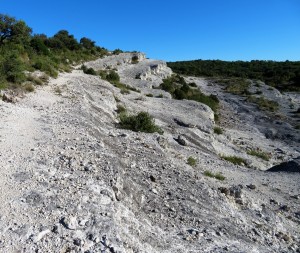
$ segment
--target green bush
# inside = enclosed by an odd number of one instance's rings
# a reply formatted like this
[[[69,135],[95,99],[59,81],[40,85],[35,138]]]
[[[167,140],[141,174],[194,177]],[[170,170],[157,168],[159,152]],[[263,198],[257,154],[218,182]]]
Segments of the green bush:
[[[142,92],[138,89],[134,87],[124,84],[120,82],[119,81],[119,75],[114,71],[112,70],[108,75],[106,71],[101,70],[99,73],[99,74],[101,77],[103,79],[108,81],[116,87],[120,89],[121,90],[121,94],[129,94],[131,89],[131,91],[134,91],[139,93]]]
[[[269,161],[270,157],[271,156],[266,153],[260,150],[251,150],[247,152],[248,155],[255,156],[260,158],[266,161]]]
[[[217,179],[222,181],[225,180],[225,176],[224,176],[220,173],[216,173],[214,177]]]
[[[43,81],[38,77],[36,77],[32,75],[28,75],[27,78],[27,80],[32,82],[36,84],[37,85],[42,85],[43,83]]]
[[[163,133],[162,129],[156,125],[155,124],[153,117],[148,114],[150,113],[144,112],[140,112],[136,115],[129,115],[125,113],[121,113],[119,117],[120,121],[119,126],[124,129],[128,129],[137,132],[141,132],[152,133],[157,132],[161,134]]]
[[[58,72],[57,72],[55,63],[50,60],[51,59],[43,58],[40,57],[36,59],[32,66],[36,69],[42,71],[46,72],[48,74],[53,77],[57,77],[58,76]]]
[[[237,95],[249,95],[249,91],[248,90],[250,85],[250,81],[242,78],[229,78],[231,79],[227,79],[218,81],[219,82],[226,85],[225,91]]]
[[[255,103],[258,107],[260,109],[266,111],[274,112],[278,110],[279,106],[279,104],[275,101],[270,100],[266,99],[263,97],[250,96],[247,100],[248,102]]]
[[[113,52],[114,55],[118,55],[119,54],[124,52],[120,49],[115,49]]]
[[[242,157],[232,156],[221,156],[222,159],[223,157],[223,159],[232,163],[236,165],[245,165],[246,163],[245,159],[241,158]]]
[[[196,159],[190,156],[187,160],[187,162],[191,167],[192,165],[192,167],[196,165],[197,161]]]
[[[6,83],[2,81],[0,81],[0,90],[3,90],[7,88],[7,83]]]
[[[61,91],[60,87],[56,86],[58,87],[55,87],[54,91],[57,95],[61,95],[62,93],[62,89]]]
[[[32,83],[27,83],[26,85],[25,83],[24,89],[28,92],[33,92],[35,89]]]
[[[130,94],[130,91],[126,88],[120,88],[120,93],[124,95]]]
[[[132,58],[132,62],[131,60],[132,64],[137,64],[139,61],[139,59],[137,55],[134,55]]]
[[[117,105],[117,110],[116,110],[118,114],[125,113],[126,112],[126,108],[125,107],[121,105]]]
[[[208,106],[216,113],[219,105],[219,99],[214,95],[210,95],[208,96],[203,93],[198,89],[193,89],[185,82],[184,78],[178,75],[174,75],[163,80],[163,83],[157,88],[159,88],[170,93],[171,94],[173,98],[181,100],[184,99],[196,101],[207,105]]]
[[[24,73],[22,72],[25,70],[25,66],[19,56],[16,52],[6,54],[1,62],[0,60],[0,75],[4,77],[8,82],[19,84],[25,81],[26,77]]]
[[[114,96],[114,98],[117,103],[121,102],[121,100],[116,96]]]
[[[214,173],[210,171],[206,170],[204,173],[204,175],[209,177],[217,179],[221,181],[224,181],[225,179],[225,178],[222,174],[218,172],[219,173]]]
[[[153,97],[153,94],[146,94],[147,97]]]
[[[222,128],[218,127],[214,127],[214,133],[219,135],[223,133],[223,132]]]
[[[92,68],[84,68],[83,71],[85,74],[92,75],[97,75],[96,71]]]
[[[118,88],[123,92],[122,95],[124,92],[127,93],[125,92],[126,90],[128,95],[130,92],[129,90],[133,90],[134,91],[135,89],[129,86],[119,82],[115,82],[117,83],[114,83],[114,86]]]
[[[188,84],[188,85],[192,87],[195,87],[196,89],[197,85],[195,82],[193,82]]]
[[[118,73],[113,70],[112,69],[109,73],[109,74],[106,75],[106,80],[112,83],[116,83],[120,81],[120,77],[119,77]]]

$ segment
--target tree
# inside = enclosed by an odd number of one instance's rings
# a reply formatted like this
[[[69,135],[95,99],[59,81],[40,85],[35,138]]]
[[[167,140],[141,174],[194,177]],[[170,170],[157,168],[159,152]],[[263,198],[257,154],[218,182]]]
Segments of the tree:
[[[80,46],[76,39],[75,39],[73,35],[70,35],[68,31],[64,30],[61,30],[55,34],[53,38],[54,38],[60,41],[64,46],[65,47],[70,50],[75,50],[80,48]]]
[[[14,18],[7,15],[0,14],[0,45],[3,45],[6,41],[10,41],[18,43],[26,44],[29,42],[31,33],[32,33],[32,29],[26,25],[27,24],[23,21],[19,21]]]
[[[47,46],[46,47],[45,42],[47,38],[43,37],[43,35],[36,35],[31,39],[30,44],[30,45],[38,54],[49,55],[49,50]]]
[[[96,43],[88,38],[84,37],[80,39],[80,43],[83,47],[87,49],[90,49],[94,48],[95,44]]]

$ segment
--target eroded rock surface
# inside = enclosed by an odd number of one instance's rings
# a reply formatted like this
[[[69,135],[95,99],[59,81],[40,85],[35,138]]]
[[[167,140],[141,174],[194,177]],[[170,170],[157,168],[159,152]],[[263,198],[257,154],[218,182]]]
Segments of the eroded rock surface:
[[[0,111],[2,122],[0,130],[0,183],[1,187],[0,226],[0,252],[179,252],[299,252],[300,209],[300,173],[264,173],[267,168],[300,155],[295,145],[276,139],[267,138],[259,126],[253,123],[250,112],[247,118],[237,112],[238,107],[217,87],[210,86],[204,79],[197,79],[196,83],[209,93],[217,93],[222,103],[220,114],[226,114],[227,123],[222,125],[223,134],[217,135],[213,130],[215,123],[212,110],[207,106],[191,101],[144,96],[150,92],[162,92],[151,87],[158,87],[160,80],[171,73],[164,63],[154,71],[150,68],[159,63],[139,54],[138,63],[132,63],[132,54],[121,54],[117,56],[111,56],[86,64],[97,69],[115,67],[124,83],[141,89],[141,93],[131,91],[130,94],[122,94],[119,89],[99,77],[83,74],[82,70],[75,70],[71,73],[63,73],[16,104],[0,102]],[[124,106],[131,112],[147,111],[154,117],[156,122],[164,131],[164,135],[134,132],[117,128],[118,116],[116,112],[118,103]],[[220,155],[235,155],[243,158],[248,162],[243,166],[238,166],[222,159]],[[248,155],[247,151],[258,147],[271,155],[269,161]],[[206,170],[226,176],[223,181],[207,176]],[[193,167],[187,163],[189,156],[197,161]],[[145,73],[146,78],[135,79],[137,72]],[[57,86],[63,92],[56,94]]]

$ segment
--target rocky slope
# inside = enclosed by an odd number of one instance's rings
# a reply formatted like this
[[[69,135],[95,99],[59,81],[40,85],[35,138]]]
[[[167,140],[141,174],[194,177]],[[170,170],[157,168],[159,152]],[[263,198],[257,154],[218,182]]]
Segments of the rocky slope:
[[[40,88],[15,104],[0,102],[0,113],[2,121],[0,132],[0,183],[1,187],[0,228],[0,252],[188,252],[300,252],[300,188],[300,173],[266,172],[269,167],[299,157],[299,131],[270,120],[252,104],[248,104],[241,98],[224,92],[221,87],[204,79],[187,77],[187,80],[195,82],[206,94],[216,93],[221,101],[221,124],[224,134],[218,135],[214,133],[215,122],[212,110],[205,105],[191,101],[171,99],[169,94],[154,88],[165,78],[173,73],[164,62],[148,59],[142,54],[138,54],[138,63],[132,64],[133,54],[120,54],[85,64],[98,70],[106,68],[117,69],[123,83],[140,89],[141,93],[132,91],[128,94],[122,94],[119,89],[99,77],[84,74],[81,70],[75,70],[70,73],[62,73],[47,85]],[[154,118],[156,122],[164,131],[164,135],[133,132],[117,128],[118,117],[116,111],[118,103],[132,112],[148,111]],[[299,107],[298,95],[279,95],[282,99],[282,113],[288,115],[286,101],[292,102]],[[239,166],[222,159],[221,155],[235,155],[245,159],[245,163]],[[270,155],[269,162],[246,153],[253,149],[261,149]],[[226,178],[222,181],[207,176],[208,172],[221,174]],[[187,165],[188,157],[198,160],[195,166]],[[150,93],[155,96],[144,96]]]

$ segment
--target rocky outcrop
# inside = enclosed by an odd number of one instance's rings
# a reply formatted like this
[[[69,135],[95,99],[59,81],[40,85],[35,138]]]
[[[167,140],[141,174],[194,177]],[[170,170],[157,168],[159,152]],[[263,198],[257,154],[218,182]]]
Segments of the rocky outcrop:
[[[136,64],[145,60],[147,56],[143,53],[137,52],[135,53],[119,53],[121,54],[107,56],[103,58],[98,59],[94,61],[86,63],[85,64],[88,68],[92,68],[96,70],[105,69],[112,69],[116,68],[118,69],[128,65]]]
[[[284,162],[275,166],[274,166],[267,170],[267,172],[296,172],[300,173],[300,157],[299,157],[295,159],[287,162]]]

